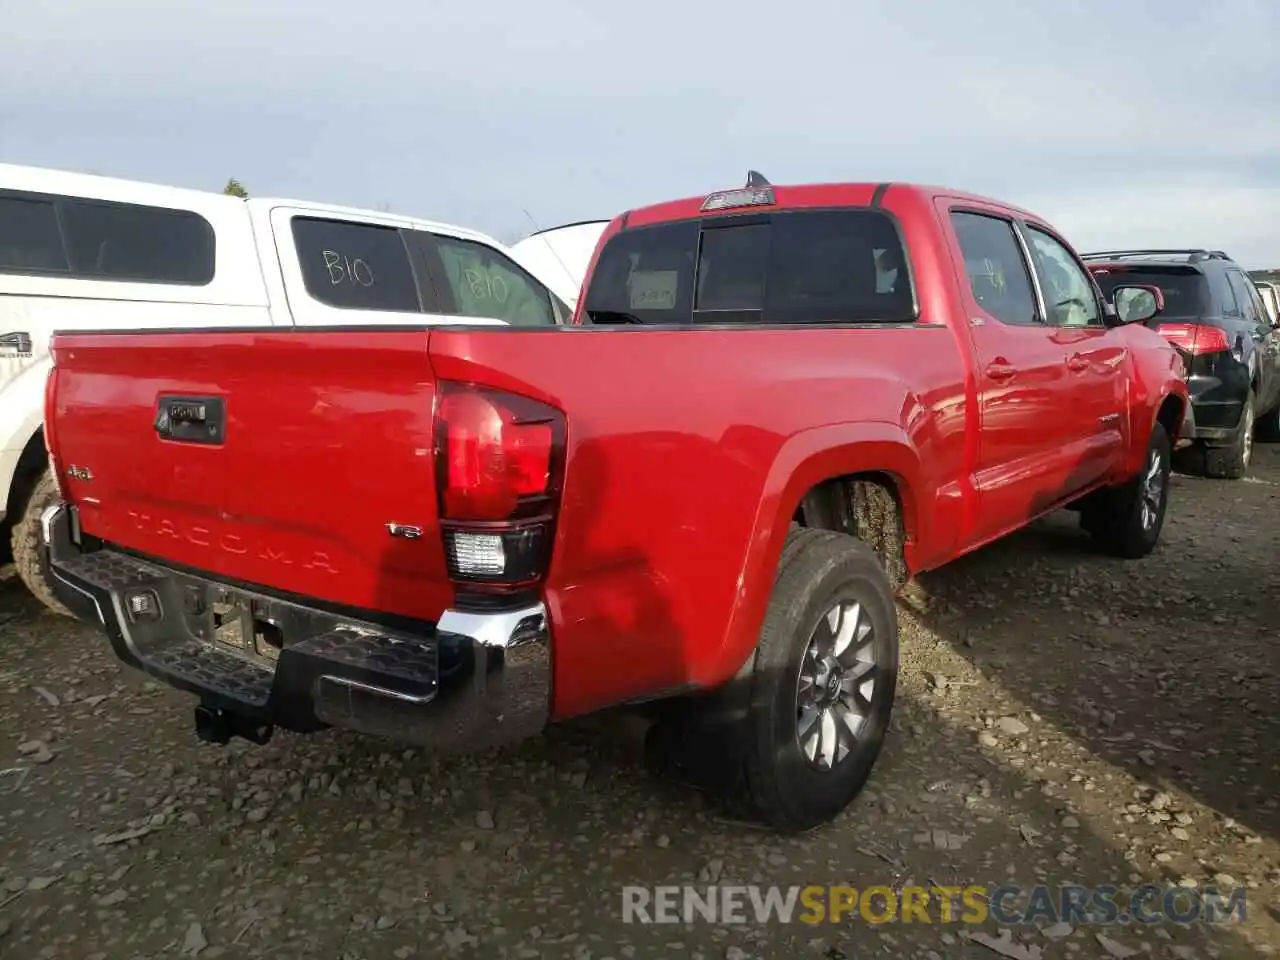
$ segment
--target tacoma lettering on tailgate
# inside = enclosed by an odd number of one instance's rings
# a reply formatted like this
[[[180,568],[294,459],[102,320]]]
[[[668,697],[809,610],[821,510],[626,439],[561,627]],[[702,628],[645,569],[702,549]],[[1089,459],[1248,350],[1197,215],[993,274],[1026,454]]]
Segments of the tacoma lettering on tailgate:
[[[128,515],[136,530],[188,542],[196,546],[215,547],[234,555],[252,555],[264,560],[288,566],[296,564],[307,570],[322,570],[334,574],[338,573],[327,553],[316,551],[307,552],[301,560],[282,549],[277,549],[267,542],[229,533],[217,533],[204,526],[182,526],[168,519],[159,518],[132,510],[127,510]]]

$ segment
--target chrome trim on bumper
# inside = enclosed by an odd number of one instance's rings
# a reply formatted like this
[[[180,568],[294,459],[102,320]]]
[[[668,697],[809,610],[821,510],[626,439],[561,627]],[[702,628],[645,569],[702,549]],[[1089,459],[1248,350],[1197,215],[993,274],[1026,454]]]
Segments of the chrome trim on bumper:
[[[203,702],[262,722],[304,732],[331,725],[442,751],[482,749],[537,735],[550,719],[551,691],[550,630],[542,602],[512,611],[481,613],[447,610],[435,626],[393,628],[178,570],[110,548],[82,553],[76,508],[60,504],[44,510],[40,524],[57,595],[80,618],[102,626],[120,660],[177,688],[199,695]],[[220,591],[235,597],[249,613],[280,628],[285,641],[273,663],[233,651],[213,638],[204,604],[194,612],[184,608],[184,598],[193,593],[207,598]],[[128,614],[127,595],[146,591],[158,600],[159,617],[144,623]]]

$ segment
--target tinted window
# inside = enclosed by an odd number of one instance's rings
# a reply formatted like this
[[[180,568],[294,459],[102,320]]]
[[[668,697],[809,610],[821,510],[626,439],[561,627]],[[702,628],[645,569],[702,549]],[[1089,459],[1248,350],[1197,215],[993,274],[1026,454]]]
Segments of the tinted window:
[[[1226,272],[1222,270],[1210,270],[1210,279],[1214,295],[1219,305],[1222,316],[1237,317],[1241,316],[1241,306],[1237,299],[1235,292],[1227,278]]]
[[[1263,323],[1265,313],[1260,313],[1256,299],[1256,291],[1252,284],[1241,272],[1233,270],[1228,273],[1228,280],[1240,306],[1242,316],[1247,320],[1254,323]]]
[[[18,198],[0,197],[0,271],[7,272],[64,273],[69,269],[53,202]]]
[[[916,317],[905,251],[892,221],[881,212],[866,210],[788,212],[679,222],[624,231],[605,244],[586,294],[585,309],[594,322],[689,323],[734,321],[777,323],[846,322],[908,322]]]
[[[1055,238],[1035,228],[1027,228],[1027,238],[1045,302],[1049,323],[1056,326],[1083,326],[1100,324],[1101,316],[1093,284],[1087,272],[1075,259],[1065,246]]]
[[[212,226],[202,217],[190,211],[56,196],[0,196],[0,269],[9,272],[56,273],[76,278],[193,285],[205,285],[213,279],[215,268],[215,238]]]
[[[702,233],[694,311],[762,311],[764,304],[765,277],[769,266],[770,225],[766,222],[749,225],[705,229]]]
[[[775,322],[800,322],[808,318],[831,321],[854,320],[901,322],[915,319],[914,300],[903,245],[891,220],[881,214],[868,211],[818,211],[777,218],[773,231],[767,298],[768,311]]]
[[[212,280],[214,273],[214,230],[201,216],[190,212],[152,207],[74,200],[59,204],[73,274],[81,277],[131,281],[202,285]]]
[[[1020,324],[1037,323],[1037,307],[1028,269],[1010,221],[985,215],[955,212],[950,217],[964,258],[966,271],[974,298],[983,309],[1002,322]]]
[[[421,312],[415,279],[404,243],[397,228],[326,219],[295,217],[291,223],[300,266],[308,293],[318,301],[337,308],[405,312]]]
[[[436,236],[435,246],[453,302],[452,312],[462,316],[499,319],[520,326],[551,326],[557,321],[549,291],[503,254],[484,244],[441,236]]]
[[[1205,311],[1205,299],[1207,295],[1207,284],[1203,275],[1195,268],[1151,266],[1108,265],[1091,270],[1105,298],[1111,300],[1117,285],[1154,285],[1161,289],[1166,304],[1159,319],[1189,319],[1201,317]]]

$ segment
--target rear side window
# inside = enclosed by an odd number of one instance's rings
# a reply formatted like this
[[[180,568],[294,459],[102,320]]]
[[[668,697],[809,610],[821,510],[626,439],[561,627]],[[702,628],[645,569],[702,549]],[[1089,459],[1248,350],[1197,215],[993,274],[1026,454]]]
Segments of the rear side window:
[[[1141,285],[1153,285],[1161,288],[1166,306],[1160,315],[1161,321],[1168,319],[1200,319],[1207,311],[1208,286],[1204,275],[1194,267],[1112,265],[1091,269],[1105,299],[1111,300],[1116,286]]]
[[[443,236],[434,236],[435,248],[452,303],[452,312],[461,316],[498,319],[517,326],[548,326],[556,324],[556,316],[549,291],[506,256],[485,244]]]
[[[61,205],[62,226],[67,242],[71,273],[79,277],[112,280],[197,285],[209,284],[214,274],[214,231],[206,220],[192,212],[132,205],[97,203],[90,201],[68,201]]]
[[[421,311],[418,290],[406,247],[399,230],[393,227],[319,218],[293,217],[292,231],[306,290],[313,298],[334,308],[417,313]]]
[[[1250,280],[1241,272],[1237,270],[1230,270],[1228,274],[1228,280],[1241,307],[1242,316],[1247,320],[1254,323],[1262,323],[1266,321],[1265,310],[1260,310],[1261,305],[1256,290]]]
[[[966,272],[975,301],[987,312],[1003,323],[1016,324],[1038,323],[1038,310],[1027,264],[1011,221],[992,216],[965,212],[952,212],[951,220],[964,260]]]
[[[197,213],[175,209],[42,194],[0,194],[0,273],[54,274],[70,278],[204,286],[214,278],[216,245],[213,227]]]
[[[19,198],[0,197],[0,272],[67,273],[68,266],[54,204],[48,201]]]
[[[879,210],[851,209],[754,214],[670,223],[624,231],[611,238],[601,252],[586,295],[585,310],[594,323],[624,322],[654,324],[724,323],[810,323],[911,322],[917,317],[904,247],[892,219]]]

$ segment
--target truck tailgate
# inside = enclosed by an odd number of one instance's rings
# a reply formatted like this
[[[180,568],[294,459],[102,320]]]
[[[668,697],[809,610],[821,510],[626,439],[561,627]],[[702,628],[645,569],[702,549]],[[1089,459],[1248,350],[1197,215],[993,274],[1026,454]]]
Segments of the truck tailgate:
[[[80,505],[82,529],[111,543],[227,580],[404,616],[434,618],[447,604],[451,593],[441,549],[425,549],[388,535],[389,522],[419,527],[424,541],[437,542],[432,446],[433,384],[425,330],[294,331],[101,334],[60,336],[54,341],[55,369],[51,399],[52,439],[69,499]]]

